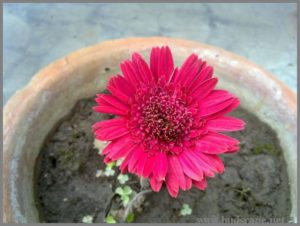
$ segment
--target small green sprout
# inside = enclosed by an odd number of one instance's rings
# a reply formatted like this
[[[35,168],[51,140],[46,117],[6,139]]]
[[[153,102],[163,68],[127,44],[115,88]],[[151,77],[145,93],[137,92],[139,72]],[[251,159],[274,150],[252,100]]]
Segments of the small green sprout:
[[[115,172],[116,171],[112,168],[117,164],[114,162],[109,163],[107,164],[104,172],[101,176],[103,175],[108,177],[110,176],[114,176]]]
[[[104,171],[102,170],[97,170],[96,172],[96,176],[97,178],[103,176],[107,176],[107,177],[116,175],[115,174],[115,170],[112,168],[117,164],[114,162],[110,162],[112,163],[107,164],[105,169]]]
[[[254,148],[254,154],[269,153],[267,154],[275,155],[275,156],[280,154],[281,153],[277,150],[276,149],[272,144],[264,144],[259,146],[258,146]]]
[[[108,177],[110,176],[114,176],[115,172],[115,170],[109,167],[106,167],[105,172],[104,170],[104,175]]]
[[[106,168],[108,168],[112,169],[116,164],[116,162],[111,162],[107,164]]]
[[[126,223],[132,223],[135,219],[135,215],[133,213],[129,213],[126,219]]]
[[[125,184],[129,179],[128,175],[124,174],[119,174],[117,178],[120,184]]]
[[[183,205],[180,211],[180,215],[183,216],[191,215],[192,211],[192,210],[188,204],[183,204]]]
[[[117,223],[117,222],[112,215],[108,215],[105,219],[105,222],[109,224]]]
[[[133,192],[133,190],[128,186],[124,186],[123,188],[121,187],[117,187],[115,191],[115,193],[119,195],[120,196],[124,207],[128,204],[130,200],[130,196]]]
[[[83,223],[93,223],[93,216],[89,215],[87,215],[83,217],[82,220]]]

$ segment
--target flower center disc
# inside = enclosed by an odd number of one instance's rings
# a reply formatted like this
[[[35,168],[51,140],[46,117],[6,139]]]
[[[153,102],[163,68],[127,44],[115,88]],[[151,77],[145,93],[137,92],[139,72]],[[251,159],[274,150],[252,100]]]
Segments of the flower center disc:
[[[188,134],[193,123],[192,114],[188,110],[185,94],[177,89],[169,87],[159,87],[145,88],[138,91],[135,97],[136,102],[135,109],[133,109],[133,118],[139,130],[144,136],[145,140],[152,141],[154,140],[158,143],[173,143],[175,144],[181,142],[186,134]]]

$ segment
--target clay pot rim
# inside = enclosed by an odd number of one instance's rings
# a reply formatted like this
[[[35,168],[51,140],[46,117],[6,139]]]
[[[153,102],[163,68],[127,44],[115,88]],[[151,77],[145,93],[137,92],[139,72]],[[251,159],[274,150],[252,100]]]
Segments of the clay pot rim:
[[[272,74],[256,64],[243,57],[228,51],[222,48],[213,46],[212,45],[204,44],[194,41],[175,38],[161,37],[136,37],[138,38],[133,38],[115,39],[102,42],[88,47],[82,48],[71,53],[64,57],[57,60],[45,67],[39,71],[34,75],[26,86],[20,89],[12,96],[8,100],[4,107],[4,113],[9,112],[11,108],[12,103],[21,100],[23,96],[27,96],[26,93],[27,90],[31,90],[30,97],[37,93],[45,87],[40,85],[36,88],[36,83],[42,83],[49,79],[48,72],[52,71],[51,80],[60,79],[61,70],[56,69],[68,64],[69,66],[73,64],[76,65],[80,59],[85,56],[89,55],[95,52],[108,50],[109,51],[117,46],[126,46],[128,48],[136,43],[151,42],[155,45],[157,43],[161,43],[161,42],[178,44],[178,46],[187,47],[196,47],[207,48],[217,50],[217,52],[221,52],[223,57],[228,58],[234,58],[243,64],[250,68],[254,67],[263,73],[267,77],[272,80],[280,87],[283,92],[285,97],[292,109],[296,109],[297,96],[295,92],[284,83]],[[53,71],[57,72],[54,75]],[[81,57],[77,56],[81,55]]]

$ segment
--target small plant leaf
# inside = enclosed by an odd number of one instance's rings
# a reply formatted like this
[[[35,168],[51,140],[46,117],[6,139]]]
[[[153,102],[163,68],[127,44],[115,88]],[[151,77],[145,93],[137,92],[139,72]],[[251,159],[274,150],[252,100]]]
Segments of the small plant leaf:
[[[183,204],[183,205],[180,211],[180,215],[183,216],[191,215],[192,214],[192,210],[188,204]]]
[[[124,174],[126,175],[122,174],[119,174],[117,178],[120,184],[125,184],[129,179],[128,175]]]
[[[129,203],[130,199],[130,195],[133,194],[133,190],[128,186],[124,186],[123,188],[119,187],[116,188],[115,193],[119,195],[120,195],[123,205],[124,206],[125,206]]]
[[[127,224],[128,223],[132,223],[135,219],[135,215],[133,213],[129,213],[126,219]]]
[[[106,167],[107,168],[108,168],[112,169],[116,164],[116,162],[110,162],[112,163],[108,163]]]
[[[123,190],[124,194],[128,195],[132,194],[133,191],[132,190],[130,187],[126,185],[127,186],[124,186]]]
[[[108,177],[111,176],[113,176],[115,174],[115,170],[111,168],[106,167],[105,172],[104,170],[104,175]]]
[[[125,195],[124,194],[124,192],[122,188],[121,187],[117,187],[115,191],[115,193],[121,196]]]
[[[117,223],[117,222],[112,215],[108,215],[105,219],[105,222],[109,224]]]
[[[83,217],[82,220],[83,223],[93,223],[93,216],[89,215],[87,215]]]
[[[121,197],[122,201],[124,207],[128,205],[126,204],[128,204],[130,200],[129,196],[125,195],[124,195]]]

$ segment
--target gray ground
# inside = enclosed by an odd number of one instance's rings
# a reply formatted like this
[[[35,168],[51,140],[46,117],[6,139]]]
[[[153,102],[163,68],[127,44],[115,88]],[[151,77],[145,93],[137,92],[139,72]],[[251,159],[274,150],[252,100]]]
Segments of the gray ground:
[[[4,78],[3,103],[7,102],[8,98],[25,85],[37,71],[57,59],[77,49],[110,39],[138,36],[167,36],[194,40],[220,47],[246,57],[274,74],[296,91],[297,84],[296,77],[296,8],[296,3],[277,4],[230,4],[226,3],[222,4],[142,4],[135,3],[127,4],[15,4],[4,4],[3,16],[4,24]]]

